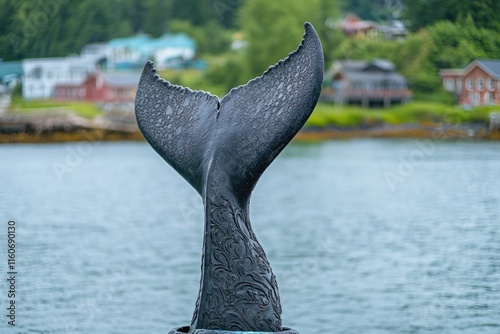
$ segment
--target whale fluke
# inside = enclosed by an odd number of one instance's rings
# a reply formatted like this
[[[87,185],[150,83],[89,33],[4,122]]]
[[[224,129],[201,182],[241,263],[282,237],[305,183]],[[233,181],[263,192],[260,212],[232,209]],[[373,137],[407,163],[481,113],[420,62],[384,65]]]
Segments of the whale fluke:
[[[301,128],[315,107],[321,90],[324,67],[322,46],[312,24],[306,23],[304,36],[298,48],[258,77],[239,87],[233,89],[221,99],[204,91],[196,91],[169,83],[158,76],[152,62],[145,65],[138,87],[135,106],[138,125],[146,140],[172,167],[192,185],[203,198],[205,209],[205,235],[203,249],[201,286],[189,332],[201,329],[272,332],[281,331],[281,308],[276,280],[265,254],[251,229],[248,210],[250,195],[257,181],[264,171]]]

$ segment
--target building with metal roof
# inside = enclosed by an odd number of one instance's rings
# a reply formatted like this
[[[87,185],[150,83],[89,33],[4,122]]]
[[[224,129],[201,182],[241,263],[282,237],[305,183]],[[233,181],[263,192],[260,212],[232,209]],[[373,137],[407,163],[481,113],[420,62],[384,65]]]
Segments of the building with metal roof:
[[[334,62],[333,66],[325,73],[325,86],[321,95],[321,99],[327,101],[332,101],[338,104],[359,104],[365,107],[376,106],[381,106],[388,107],[394,103],[404,103],[412,98],[412,94],[408,88],[407,80],[401,74],[397,72],[393,63],[389,61],[380,59],[375,59],[371,61],[354,61],[350,60]]]
[[[184,33],[174,34],[167,33],[155,39],[145,34],[130,37],[113,39],[106,44],[107,66],[110,69],[133,69],[142,68],[147,60],[154,60],[156,68],[161,69],[171,67],[177,67],[181,64],[194,58],[196,50],[196,44],[194,40]]]

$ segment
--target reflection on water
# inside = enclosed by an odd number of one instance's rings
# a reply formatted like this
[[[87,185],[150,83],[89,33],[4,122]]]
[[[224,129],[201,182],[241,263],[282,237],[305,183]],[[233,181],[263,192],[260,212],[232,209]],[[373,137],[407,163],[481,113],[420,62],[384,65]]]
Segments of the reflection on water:
[[[277,276],[282,299],[284,324],[304,333],[500,333],[500,187],[500,147],[499,143],[455,142],[420,143],[410,140],[351,140],[290,145],[261,178],[252,197],[252,223]],[[165,333],[174,326],[189,325],[198,291],[203,221],[201,201],[196,193],[145,143],[101,143],[84,147],[71,144],[0,146],[0,218],[4,227],[8,219],[15,219],[18,226],[18,333]],[[0,248],[0,259],[6,259],[5,247]],[[6,300],[4,295],[0,303],[3,310]],[[7,326],[3,319],[0,328]]]

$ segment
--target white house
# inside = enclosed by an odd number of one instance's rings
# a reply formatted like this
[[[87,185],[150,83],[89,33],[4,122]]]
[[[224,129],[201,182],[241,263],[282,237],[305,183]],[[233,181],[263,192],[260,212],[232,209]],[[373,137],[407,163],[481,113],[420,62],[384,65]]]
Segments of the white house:
[[[81,84],[86,78],[89,73],[94,72],[97,68],[97,62],[91,57],[86,57],[74,56],[72,57],[49,58],[31,59],[26,59],[22,61],[22,65],[24,74],[23,80],[22,93],[24,99],[47,99],[53,97],[54,89],[56,85],[65,84]]]

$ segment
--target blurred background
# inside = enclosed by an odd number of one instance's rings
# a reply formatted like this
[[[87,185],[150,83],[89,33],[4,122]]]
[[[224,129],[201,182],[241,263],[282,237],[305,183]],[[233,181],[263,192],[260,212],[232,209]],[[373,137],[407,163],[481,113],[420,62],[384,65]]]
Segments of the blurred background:
[[[477,1],[327,0],[272,2],[261,0],[147,0],[85,0],[77,3],[63,0],[39,1],[18,1],[2,0],[0,18],[0,65],[1,93],[0,112],[16,112],[25,118],[54,113],[59,117],[48,122],[55,128],[90,128],[134,130],[121,124],[127,121],[133,124],[133,101],[139,73],[147,59],[153,60],[163,77],[173,83],[211,92],[221,97],[234,87],[245,83],[294,50],[300,42],[304,21],[312,22],[322,40],[325,57],[325,82],[320,104],[307,125],[318,128],[336,127],[434,123],[453,125],[464,123],[487,126],[494,105],[500,104],[499,64],[500,44],[499,2],[492,0]],[[27,130],[45,131],[40,119],[25,119],[19,124],[3,116],[3,132]],[[27,139],[20,136],[2,136],[2,141],[41,140],[40,137]],[[66,117],[68,113],[84,118],[79,121]],[[488,133],[474,135],[491,138]]]
[[[252,196],[251,217],[253,226],[277,277],[283,306],[283,324],[304,333],[498,333],[500,329],[500,187],[500,1],[488,0],[379,0],[272,0],[50,0],[44,1],[0,0],[0,277],[7,280],[7,221],[16,221],[17,263],[16,328],[10,327],[2,315],[0,331],[22,333],[158,333],[189,324],[198,292],[203,232],[203,204],[198,194],[144,142],[135,122],[134,105],[135,91],[144,62],[152,58],[162,77],[177,84],[222,95],[262,73],[300,45],[304,22],[311,21],[321,38],[325,57],[325,78],[320,101],[304,128],[262,176]],[[9,301],[4,284],[0,285],[0,309],[5,310]]]

